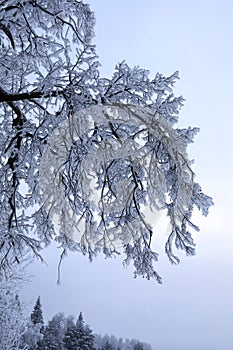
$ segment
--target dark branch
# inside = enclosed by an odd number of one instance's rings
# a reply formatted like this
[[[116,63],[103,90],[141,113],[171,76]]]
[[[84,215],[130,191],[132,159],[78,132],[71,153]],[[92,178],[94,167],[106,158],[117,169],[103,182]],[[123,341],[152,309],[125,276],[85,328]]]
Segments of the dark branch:
[[[11,94],[6,92],[2,89],[0,87],[0,102],[8,102],[17,101],[28,100],[38,98],[42,98],[42,97],[46,98],[51,97],[56,97],[59,95],[64,95],[64,92],[62,91],[52,91],[48,93],[42,92],[41,91],[29,92],[15,94]]]
[[[2,30],[6,35],[10,41],[13,49],[15,49],[15,44],[11,33],[8,27],[1,22],[0,23],[0,30]]]

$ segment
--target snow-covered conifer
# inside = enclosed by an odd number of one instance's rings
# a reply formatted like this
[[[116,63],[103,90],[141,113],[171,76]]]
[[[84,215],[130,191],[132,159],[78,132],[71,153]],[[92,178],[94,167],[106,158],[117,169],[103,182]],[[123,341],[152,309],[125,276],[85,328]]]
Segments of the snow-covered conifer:
[[[43,335],[43,339],[39,342],[38,349],[39,350],[63,350],[65,349],[63,340],[64,338],[67,325],[67,321],[63,314],[57,314],[49,321],[47,326],[44,328]]]
[[[42,328],[44,324],[43,316],[42,305],[41,306],[40,296],[39,296],[36,301],[36,303],[30,317],[32,322],[34,325],[39,324],[40,324]]]
[[[110,341],[106,341],[106,342],[101,348],[101,350],[114,350],[114,348],[111,344],[111,343],[108,342]]]

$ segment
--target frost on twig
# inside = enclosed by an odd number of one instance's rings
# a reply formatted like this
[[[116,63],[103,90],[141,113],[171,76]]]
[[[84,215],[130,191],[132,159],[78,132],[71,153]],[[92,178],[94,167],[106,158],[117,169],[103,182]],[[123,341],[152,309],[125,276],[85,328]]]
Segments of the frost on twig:
[[[126,256],[126,262],[133,260],[135,273],[149,278],[154,277],[160,282],[161,280],[153,267],[153,262],[157,260],[157,254],[152,251],[151,244],[154,229],[146,219],[145,206],[149,206],[151,211],[166,210],[170,221],[171,233],[166,244],[166,252],[171,262],[179,262],[173,251],[173,241],[177,249],[184,249],[187,255],[193,255],[195,251],[193,241],[187,226],[195,227],[190,220],[194,204],[205,213],[212,203],[210,198],[202,194],[200,186],[194,182],[194,175],[186,151],[187,143],[166,118],[149,108],[117,103],[93,106],[80,111],[59,125],[49,140],[40,163],[40,184],[43,194],[43,206],[55,225],[55,230],[61,242],[67,237],[75,241],[79,250],[88,255],[90,259],[102,250],[107,257],[121,252],[121,246]]]
[[[68,0],[27,0],[23,1],[5,0],[0,2],[0,213],[0,270],[9,268],[12,262],[20,263],[23,257],[30,252],[43,261],[41,249],[55,239],[64,249],[61,258],[70,250],[78,250],[92,258],[102,250],[106,257],[118,254],[122,246],[125,253],[125,265],[132,259],[137,274],[159,279],[153,264],[157,259],[157,254],[152,251],[153,226],[147,221],[146,208],[159,211],[166,210],[170,220],[171,230],[166,246],[166,252],[171,262],[179,261],[173,252],[174,243],[177,248],[185,250],[188,255],[194,254],[194,245],[188,227],[197,229],[191,222],[192,209],[196,205],[206,216],[212,200],[204,195],[199,185],[194,183],[194,176],[186,152],[186,147],[198,132],[197,128],[180,129],[175,127],[184,100],[182,96],[174,97],[173,88],[178,77],[178,71],[166,77],[158,72],[152,79],[148,70],[137,67],[129,67],[125,61],[118,63],[111,78],[102,78],[98,69],[100,65],[93,43],[95,17],[88,5],[82,1]]]

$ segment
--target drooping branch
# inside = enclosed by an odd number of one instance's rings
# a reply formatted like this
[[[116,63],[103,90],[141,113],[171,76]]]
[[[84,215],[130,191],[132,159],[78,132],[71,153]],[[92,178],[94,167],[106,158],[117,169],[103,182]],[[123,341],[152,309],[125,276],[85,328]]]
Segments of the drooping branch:
[[[144,214],[144,209],[166,210],[170,221],[172,232],[168,239],[166,251],[169,258],[175,260],[173,246],[184,250],[188,256],[194,253],[194,244],[186,226],[196,227],[190,222],[193,206],[197,206],[207,216],[209,206],[213,204],[210,197],[204,195],[199,185],[193,182],[193,174],[185,148],[198,130],[194,128],[184,129],[174,129],[183,100],[182,96],[174,97],[172,89],[178,76],[177,72],[166,78],[158,72],[153,80],[149,79],[149,72],[139,67],[129,67],[124,61],[118,64],[111,79],[101,78],[98,70],[99,64],[91,39],[93,35],[94,17],[87,4],[82,1],[56,0],[35,0],[20,1],[1,1],[0,24],[1,45],[0,50],[0,149],[0,178],[2,187],[0,191],[0,254],[0,270],[13,252],[16,260],[24,254],[23,247],[27,246],[37,257],[41,244],[49,244],[52,238],[60,243],[64,251],[75,250],[89,255],[90,259],[101,251],[109,257],[116,253],[120,242],[128,260],[133,261],[137,274],[160,280],[152,264],[157,260],[157,254],[151,250],[152,226]]]

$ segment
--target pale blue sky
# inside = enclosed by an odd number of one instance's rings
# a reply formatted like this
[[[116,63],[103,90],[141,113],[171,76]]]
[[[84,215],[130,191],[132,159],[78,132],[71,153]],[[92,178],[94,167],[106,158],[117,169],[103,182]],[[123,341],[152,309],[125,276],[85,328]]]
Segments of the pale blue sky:
[[[76,315],[81,311],[94,332],[113,334],[119,337],[137,338],[150,343],[158,350],[233,350],[233,241],[232,218],[233,206],[232,202],[233,140],[232,135],[233,123],[232,100],[233,62],[233,3],[229,0],[214,1],[204,0],[189,1],[123,0],[90,0],[91,7],[95,12],[97,21],[95,42],[102,66],[101,71],[104,76],[110,76],[116,63],[124,59],[131,65],[138,65],[151,71],[151,76],[155,75],[157,71],[166,75],[179,70],[181,79],[176,85],[175,91],[177,95],[182,94],[186,99],[180,118],[180,126],[199,126],[201,131],[189,149],[190,156],[196,159],[194,167],[197,174],[197,178],[206,193],[213,196],[215,204],[207,218],[195,217],[202,231],[194,236],[197,244],[197,256],[190,258],[182,257],[182,262],[178,267],[170,265],[162,252],[157,267],[163,278],[163,285],[159,286],[155,282],[132,278],[132,269],[124,270],[120,260],[105,260],[100,258],[90,264],[85,257],[73,254],[65,260],[62,269],[62,286],[56,286],[56,271],[58,256],[52,248],[46,254],[48,267],[35,264],[30,269],[36,276],[25,294],[28,300],[34,302],[40,293],[46,319],[60,311]]]

